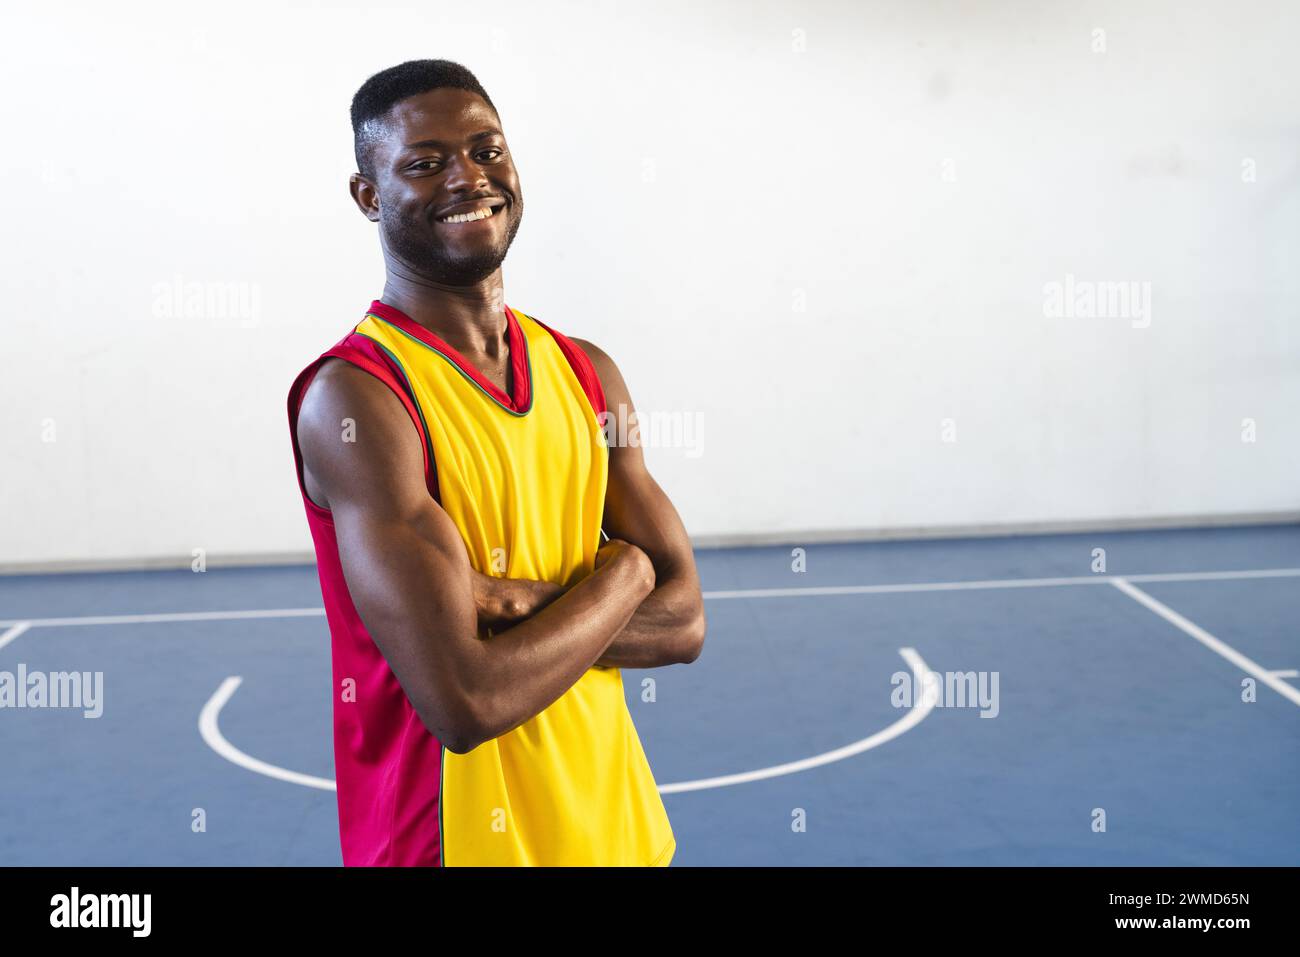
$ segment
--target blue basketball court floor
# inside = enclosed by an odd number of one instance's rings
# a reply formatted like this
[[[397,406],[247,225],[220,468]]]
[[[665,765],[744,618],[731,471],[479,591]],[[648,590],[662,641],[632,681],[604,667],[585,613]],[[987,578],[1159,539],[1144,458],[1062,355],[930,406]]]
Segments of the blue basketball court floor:
[[[811,545],[799,557],[790,546],[698,550],[709,627],[704,652],[692,665],[622,673],[628,701],[679,841],[674,865],[1300,865],[1300,525],[1202,529]],[[101,716],[69,708],[0,709],[0,865],[339,865],[332,763],[330,647],[314,566],[0,577],[0,672],[103,672]]]

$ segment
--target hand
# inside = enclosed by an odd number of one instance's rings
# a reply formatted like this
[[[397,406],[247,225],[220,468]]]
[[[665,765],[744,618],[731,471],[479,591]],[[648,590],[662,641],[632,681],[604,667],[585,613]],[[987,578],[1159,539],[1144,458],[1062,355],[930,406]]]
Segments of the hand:
[[[522,579],[504,579],[506,597],[503,618],[508,624],[513,624],[531,617],[562,594],[566,589],[562,586],[553,582]]]
[[[534,615],[565,591],[564,587],[553,582],[522,579],[499,578],[471,570],[477,612],[480,625],[491,631],[502,631]]]

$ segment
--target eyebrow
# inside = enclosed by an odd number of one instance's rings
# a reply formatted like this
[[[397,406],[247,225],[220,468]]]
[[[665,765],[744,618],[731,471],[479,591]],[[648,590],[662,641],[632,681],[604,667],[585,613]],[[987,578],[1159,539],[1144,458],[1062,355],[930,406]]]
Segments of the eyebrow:
[[[407,150],[431,147],[441,147],[449,145],[447,142],[435,139],[426,139],[405,144],[403,149]],[[476,142],[494,136],[504,136],[502,132],[495,128],[488,128],[472,135],[468,138],[468,142]]]

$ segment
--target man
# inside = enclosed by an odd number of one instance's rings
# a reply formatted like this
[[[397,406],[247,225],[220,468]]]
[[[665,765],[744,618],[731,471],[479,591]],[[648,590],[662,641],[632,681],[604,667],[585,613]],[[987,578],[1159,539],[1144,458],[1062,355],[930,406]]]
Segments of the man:
[[[301,373],[288,396],[291,434],[332,637],[336,770],[342,851],[345,865],[668,865],[676,842],[625,701],[620,670],[694,661],[706,633],[702,597],[689,540],[674,507],[647,471],[637,443],[608,442],[600,413],[633,405],[618,367],[603,351],[504,304],[501,264],[521,222],[524,198],[495,107],[471,72],[446,60],[402,63],[369,79],[353,98],[352,115],[358,172],[350,178],[354,203],[378,228],[387,273],[383,293],[353,330]]]

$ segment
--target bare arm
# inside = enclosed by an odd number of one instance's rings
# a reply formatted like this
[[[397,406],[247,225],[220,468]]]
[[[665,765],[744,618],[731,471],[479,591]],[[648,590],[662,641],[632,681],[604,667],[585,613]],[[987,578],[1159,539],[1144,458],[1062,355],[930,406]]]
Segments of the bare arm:
[[[533,616],[483,642],[477,638],[475,596],[469,560],[460,531],[424,487],[422,445],[405,410],[388,389],[372,376],[343,362],[326,361],[303,399],[297,430],[308,491],[314,501],[332,511],[343,572],[356,609],[427,729],[453,752],[463,753],[520,725],[563,695],[598,659],[654,586],[654,568],[645,554],[626,542],[606,549],[596,570]],[[355,420],[354,441],[340,441],[343,418]]]
[[[609,451],[609,471],[603,525],[607,536],[636,544],[651,558],[655,571],[655,587],[597,662],[602,666],[648,668],[677,663],[691,663],[700,655],[707,630],[701,588],[689,537],[675,507],[647,469],[641,445],[612,445]],[[636,423],[635,410],[624,379],[611,357],[590,342],[574,339],[595,365],[611,413],[618,417],[620,405],[626,406],[628,424]]]

